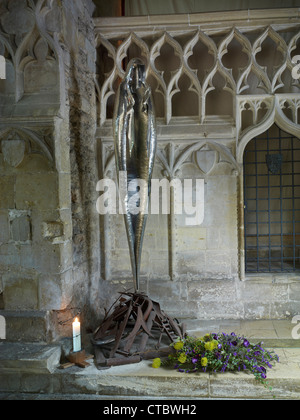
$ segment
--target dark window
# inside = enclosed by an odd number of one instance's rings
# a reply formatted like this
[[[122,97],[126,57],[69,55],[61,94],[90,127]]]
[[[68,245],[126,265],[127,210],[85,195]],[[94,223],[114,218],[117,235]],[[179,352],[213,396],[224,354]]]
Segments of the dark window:
[[[245,266],[246,272],[291,272],[300,271],[300,140],[284,132],[274,124],[268,131],[251,140],[246,147],[244,155],[244,205],[245,235]]]

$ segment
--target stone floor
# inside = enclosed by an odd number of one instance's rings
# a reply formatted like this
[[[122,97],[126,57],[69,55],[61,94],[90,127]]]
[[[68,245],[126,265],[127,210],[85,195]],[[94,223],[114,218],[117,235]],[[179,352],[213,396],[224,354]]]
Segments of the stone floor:
[[[166,400],[241,399],[274,399],[300,399],[300,339],[293,339],[291,330],[298,326],[289,320],[227,321],[188,321],[188,332],[195,335],[202,335],[207,332],[235,332],[250,338],[252,342],[264,341],[265,347],[274,349],[280,358],[280,362],[268,372],[268,381],[272,391],[257,383],[251,374],[241,372],[237,374],[229,373],[212,374],[204,373],[185,374],[167,368],[153,369],[149,360],[135,364],[111,368],[100,372],[93,363],[85,369],[74,367],[64,370],[58,369],[61,353],[61,346],[55,345],[28,344],[0,342],[0,399],[16,400],[20,399],[55,400],[136,400]]]

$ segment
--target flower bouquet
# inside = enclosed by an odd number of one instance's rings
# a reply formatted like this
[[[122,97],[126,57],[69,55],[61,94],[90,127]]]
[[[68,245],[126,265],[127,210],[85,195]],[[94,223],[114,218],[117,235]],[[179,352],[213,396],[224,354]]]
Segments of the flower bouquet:
[[[243,336],[238,336],[232,332],[231,334],[219,333],[206,334],[202,337],[187,336],[183,339],[171,344],[172,352],[166,360],[162,361],[158,358],[153,361],[153,367],[166,366],[174,365],[172,366],[182,372],[210,372],[214,373],[221,372],[232,372],[247,371],[252,373],[256,379],[266,386],[267,369],[272,367],[274,363],[279,362],[279,356],[272,351],[267,350],[262,347],[263,343],[252,344]]]

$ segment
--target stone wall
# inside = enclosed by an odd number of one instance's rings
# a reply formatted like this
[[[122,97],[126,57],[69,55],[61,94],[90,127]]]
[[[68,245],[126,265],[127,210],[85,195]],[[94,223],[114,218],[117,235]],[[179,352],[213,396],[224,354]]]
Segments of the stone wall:
[[[96,157],[94,147],[94,135],[96,127],[94,78],[95,70],[95,56],[93,22],[91,18],[93,7],[92,1],[71,1],[38,2],[1,0],[1,18],[0,53],[6,57],[7,79],[0,81],[0,220],[1,228],[0,251],[0,278],[1,310],[7,321],[7,338],[12,340],[49,341],[63,334],[70,334],[71,318],[80,311],[83,324],[89,316],[92,301],[98,289],[99,273],[99,228],[94,204],[97,175]]]

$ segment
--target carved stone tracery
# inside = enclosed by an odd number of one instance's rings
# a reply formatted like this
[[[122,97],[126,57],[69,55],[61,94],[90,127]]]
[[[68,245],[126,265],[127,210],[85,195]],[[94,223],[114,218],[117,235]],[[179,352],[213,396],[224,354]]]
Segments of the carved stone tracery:
[[[0,54],[4,56],[6,60],[8,70],[7,83],[0,84],[0,94],[8,94],[11,102],[17,103],[23,98],[24,94],[41,93],[48,92],[49,95],[56,95],[55,102],[58,109],[59,107],[59,99],[64,97],[64,92],[58,88],[62,86],[62,76],[61,49],[55,32],[58,28],[53,25],[53,12],[57,17],[57,3],[52,0],[39,0],[37,3],[32,0],[1,0],[0,5],[1,10],[0,25]]]
[[[233,110],[239,107],[235,96],[259,94],[260,96],[273,95],[277,93],[295,93],[300,91],[299,80],[292,79],[291,72],[293,67],[292,58],[297,51],[300,36],[299,27],[294,27],[282,33],[275,30],[271,25],[264,28],[259,28],[253,41],[253,33],[245,28],[232,27],[230,31],[220,37],[212,36],[201,30],[193,31],[187,28],[184,34],[184,40],[179,36],[167,30],[162,34],[158,32],[151,39],[142,33],[132,32],[119,38],[118,42],[99,33],[97,35],[97,49],[101,46],[105,49],[113,64],[110,72],[100,77],[105,80],[100,85],[96,80],[100,106],[99,117],[99,125],[103,125],[107,119],[107,102],[109,97],[115,94],[115,81],[124,76],[124,59],[130,59],[131,46],[136,46],[135,51],[146,61],[148,68],[148,77],[152,84],[152,90],[157,94],[162,96],[164,104],[164,120],[167,125],[174,116],[173,104],[175,95],[180,92],[179,82],[185,76],[189,81],[187,91],[197,95],[198,107],[197,118],[198,122],[203,123],[209,114],[207,108],[207,98],[210,93],[218,88],[217,76],[220,85],[219,90],[229,93],[234,104]],[[177,66],[171,70],[170,78],[166,78],[164,69],[158,65],[164,46],[169,46],[177,60]],[[196,58],[193,58],[195,46],[199,44],[206,48],[213,61],[209,68],[203,67],[198,69],[193,67]],[[240,55],[236,54],[231,64],[227,58],[239,49]],[[274,63],[264,61],[270,55],[274,56]],[[235,111],[231,116],[236,119]],[[244,59],[236,59],[242,55]],[[164,63],[166,69],[169,63]]]

